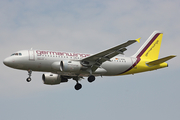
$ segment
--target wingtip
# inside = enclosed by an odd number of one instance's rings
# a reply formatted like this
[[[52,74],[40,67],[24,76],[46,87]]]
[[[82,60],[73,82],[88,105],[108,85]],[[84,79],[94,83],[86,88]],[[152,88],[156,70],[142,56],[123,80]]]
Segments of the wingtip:
[[[176,55],[171,55],[172,58],[178,56]]]
[[[135,40],[138,42],[139,44],[140,42],[141,37]]]

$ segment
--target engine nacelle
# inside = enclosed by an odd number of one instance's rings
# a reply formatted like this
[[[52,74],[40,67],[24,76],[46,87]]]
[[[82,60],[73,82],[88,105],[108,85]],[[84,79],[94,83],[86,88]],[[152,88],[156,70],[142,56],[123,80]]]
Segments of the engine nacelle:
[[[63,82],[67,82],[69,80],[66,78],[62,77],[62,76],[57,74],[47,73],[48,74],[44,74],[42,75],[42,79],[44,83],[44,84],[51,85],[59,84]]]
[[[71,61],[67,60],[69,61],[61,61],[60,66],[60,70],[64,72],[76,72],[80,71],[81,67],[82,69],[83,67],[80,62],[81,61]]]

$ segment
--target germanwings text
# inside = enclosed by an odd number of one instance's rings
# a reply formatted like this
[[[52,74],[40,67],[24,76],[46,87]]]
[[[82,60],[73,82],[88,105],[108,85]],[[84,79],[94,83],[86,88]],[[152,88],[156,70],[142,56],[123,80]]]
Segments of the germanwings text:
[[[45,51],[37,50],[36,52],[38,56],[43,55],[52,55],[65,56],[79,57],[87,57],[91,55],[89,54],[85,54],[77,53],[63,52],[59,52],[49,51]]]

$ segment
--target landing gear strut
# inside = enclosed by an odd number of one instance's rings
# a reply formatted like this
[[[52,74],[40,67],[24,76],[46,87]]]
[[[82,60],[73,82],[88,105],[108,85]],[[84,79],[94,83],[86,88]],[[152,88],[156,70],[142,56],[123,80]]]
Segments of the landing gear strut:
[[[28,70],[28,73],[29,77],[25,80],[28,82],[32,81],[31,80],[31,78],[32,70]]]

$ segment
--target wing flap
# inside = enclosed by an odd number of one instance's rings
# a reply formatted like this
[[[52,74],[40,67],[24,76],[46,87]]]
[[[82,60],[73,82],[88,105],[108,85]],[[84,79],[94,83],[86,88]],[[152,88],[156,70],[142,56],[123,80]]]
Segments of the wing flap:
[[[146,63],[148,66],[151,66],[160,64],[173,58],[177,56],[174,55],[170,55],[172,56],[169,56],[156,60]]]

